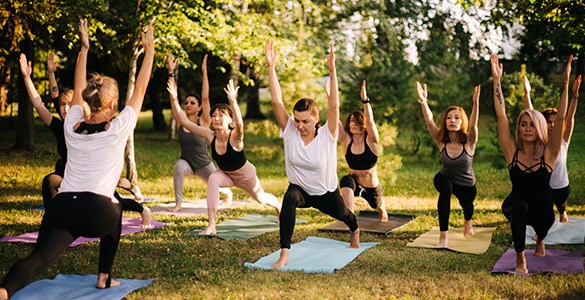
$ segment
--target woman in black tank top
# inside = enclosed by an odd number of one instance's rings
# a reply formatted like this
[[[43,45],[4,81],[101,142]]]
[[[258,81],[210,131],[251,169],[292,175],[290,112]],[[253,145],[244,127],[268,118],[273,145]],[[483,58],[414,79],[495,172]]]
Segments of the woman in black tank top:
[[[512,191],[502,204],[503,213],[510,220],[515,250],[517,254],[515,272],[522,273],[528,273],[524,249],[526,234],[526,225],[533,226],[537,234],[534,255],[539,256],[546,256],[544,240],[550,228],[554,222],[554,211],[548,183],[558,154],[560,152],[563,130],[563,124],[566,116],[568,97],[568,84],[571,71],[572,55],[569,59],[563,76],[564,88],[558,106],[558,119],[549,137],[546,121],[541,113],[532,109],[526,109],[519,113],[515,139],[510,132],[510,128],[505,109],[505,103],[501,88],[502,66],[499,62],[496,54],[491,55],[491,67],[493,79],[494,99],[494,106],[496,113],[500,145],[508,166],[510,178],[512,185]]]
[[[437,207],[440,233],[438,248],[446,248],[448,244],[448,234],[450,211],[451,196],[455,195],[459,201],[464,214],[464,237],[473,236],[474,232],[472,224],[472,218],[474,211],[474,200],[477,193],[475,176],[472,167],[473,157],[478,137],[478,128],[480,85],[474,88],[472,113],[469,121],[463,108],[458,106],[450,106],[444,114],[438,128],[434,122],[432,113],[427,103],[427,86],[417,82],[417,91],[427,129],[435,141],[440,151],[441,170],[435,175],[433,182],[439,194]]]
[[[378,159],[379,149],[379,134],[374,119],[369,97],[367,96],[366,87],[366,81],[363,80],[360,95],[363,106],[363,112],[358,110],[352,112],[347,118],[345,126],[339,121],[339,140],[344,150],[346,161],[350,170],[350,174],[341,178],[340,183],[340,191],[346,206],[351,212],[354,212],[355,197],[360,196],[365,199],[372,208],[378,210],[380,222],[388,222],[388,216],[382,196],[382,188],[378,177],[376,164]]]

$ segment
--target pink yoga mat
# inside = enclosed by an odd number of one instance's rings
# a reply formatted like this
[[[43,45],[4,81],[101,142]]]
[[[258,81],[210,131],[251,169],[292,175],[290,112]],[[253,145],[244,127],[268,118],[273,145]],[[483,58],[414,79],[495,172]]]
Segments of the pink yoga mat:
[[[152,220],[151,223],[152,227],[146,228],[140,227],[141,221],[140,219],[134,219],[123,217],[122,222],[122,230],[121,234],[122,236],[147,230],[151,229],[164,227],[167,224],[163,222],[159,222]],[[0,239],[0,242],[25,243],[36,243],[38,236],[39,231],[37,231],[15,236],[6,236]],[[75,247],[85,243],[90,242],[99,241],[99,238],[92,238],[80,237],[70,244],[69,247]]]
[[[581,250],[569,252],[561,250],[546,250],[546,256],[542,257],[538,257],[534,255],[534,250],[527,250],[525,252],[528,274],[526,275],[532,275],[536,273],[544,273],[548,272],[564,274],[574,274],[583,273],[583,253]],[[491,273],[509,273],[516,274],[514,270],[516,266],[516,253],[514,249],[508,249],[496,263]]]

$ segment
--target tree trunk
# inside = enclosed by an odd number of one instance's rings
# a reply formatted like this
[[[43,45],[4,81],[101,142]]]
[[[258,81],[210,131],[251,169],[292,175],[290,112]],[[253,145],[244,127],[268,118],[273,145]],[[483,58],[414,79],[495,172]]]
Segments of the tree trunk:
[[[19,75],[18,82],[18,111],[17,124],[16,141],[12,149],[15,150],[19,150],[34,151],[34,134],[33,113],[32,106],[29,100],[26,88],[24,82]],[[34,68],[34,48],[29,36],[27,35],[21,43],[21,52],[24,53],[31,62]]]
[[[262,120],[267,118],[262,114],[260,107],[259,98],[259,75],[254,68],[250,66],[246,59],[242,56],[240,64],[240,71],[244,74],[254,82],[254,84],[249,86],[247,85],[240,87],[241,93],[245,98],[247,105],[247,109],[245,119],[258,119]]]
[[[161,101],[161,99],[165,93],[166,89],[166,85],[165,85],[167,77],[166,69],[160,68],[154,71],[154,75],[151,81],[149,94],[151,107],[153,114],[153,123],[155,131],[167,131],[167,126],[164,118],[163,111],[163,107]]]

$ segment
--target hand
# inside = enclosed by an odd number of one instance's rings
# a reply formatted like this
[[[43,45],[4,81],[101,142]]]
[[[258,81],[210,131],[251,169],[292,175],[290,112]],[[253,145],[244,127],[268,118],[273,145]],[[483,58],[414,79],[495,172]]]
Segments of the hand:
[[[582,75],[578,75],[574,81],[572,89],[573,97],[574,98],[578,98],[579,96],[579,91],[582,79]]]
[[[327,97],[330,97],[330,79],[327,79],[324,84],[324,86]]]
[[[365,100],[369,99],[367,95],[366,88],[366,80],[363,80],[360,93],[360,98],[361,96],[362,101],[367,101]]]
[[[428,96],[427,89],[427,85],[425,82],[424,86],[420,84],[421,83],[417,81],[416,83],[418,98],[419,96],[419,102],[422,104],[427,102],[427,94]]]
[[[178,101],[178,95],[177,86],[174,80],[170,80],[173,78],[169,78],[168,82],[167,83],[167,90],[171,96],[170,99],[172,103]]]
[[[530,95],[531,89],[531,87],[528,78],[527,79],[526,75],[522,75],[522,79],[524,90],[525,95]]]
[[[141,33],[142,47],[143,45],[145,51],[152,50],[154,50],[154,30],[153,28],[154,18],[152,18],[149,23],[146,34],[143,32]]]
[[[230,79],[228,84],[224,90],[226,93],[228,97],[228,98],[232,103],[237,102],[237,96],[239,88],[240,87],[236,87],[233,81],[233,79]]]
[[[83,18],[85,19],[80,19],[80,23],[79,27],[80,33],[81,46],[84,48],[89,49],[90,46],[89,39],[88,23],[87,19]]]
[[[53,53],[49,53],[47,60],[47,71],[50,73],[54,73],[56,69],[56,64],[54,62],[54,55]]]
[[[335,44],[331,43],[329,49],[329,53],[327,56],[327,67],[331,73],[332,72],[335,71],[336,68],[335,63],[335,56],[334,45]]]
[[[480,103],[479,102],[481,87],[482,86],[478,85],[474,87],[473,99],[473,103],[476,104]]]
[[[274,44],[272,40],[267,40],[266,44],[265,45],[265,54],[267,66],[269,68],[271,68],[275,66],[277,60],[278,54],[277,50],[274,48]]]
[[[207,62],[208,54],[205,54],[202,61],[201,67],[201,71],[203,75],[203,76],[207,76]]]
[[[503,64],[499,63],[498,59],[497,54],[493,53],[491,56],[490,60],[492,73],[493,80],[499,82],[502,76],[503,72]]]
[[[573,55],[570,55],[570,56],[567,63],[565,70],[562,76],[564,85],[565,84],[568,84],[569,82],[571,71],[571,64],[573,59]]]
[[[175,61],[173,56],[170,52],[167,57],[168,65],[168,73],[170,74],[174,74],[175,69],[177,65],[177,61]]]
[[[26,55],[22,53],[20,55],[20,60],[19,58],[21,72],[24,77],[30,77],[32,72],[32,68],[31,61],[27,61]]]

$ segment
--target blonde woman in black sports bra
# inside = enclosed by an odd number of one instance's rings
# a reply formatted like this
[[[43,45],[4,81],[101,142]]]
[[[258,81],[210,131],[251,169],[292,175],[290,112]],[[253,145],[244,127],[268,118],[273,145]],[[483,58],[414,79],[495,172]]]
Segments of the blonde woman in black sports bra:
[[[464,236],[474,236],[472,218],[474,210],[474,200],[477,193],[475,185],[476,181],[472,166],[478,135],[477,125],[479,113],[479,105],[480,85],[474,88],[472,113],[469,120],[463,108],[458,106],[450,106],[441,119],[440,128],[435,125],[432,113],[427,103],[427,86],[416,82],[418,95],[427,128],[436,142],[440,152],[441,170],[434,176],[434,184],[436,189],[440,193],[437,206],[439,218],[440,235],[437,247],[444,248],[448,246],[448,232],[451,195],[455,195],[461,204],[464,214]]]

